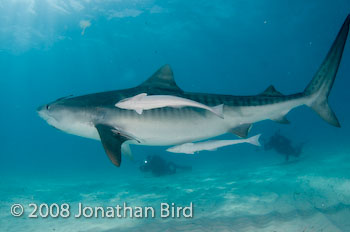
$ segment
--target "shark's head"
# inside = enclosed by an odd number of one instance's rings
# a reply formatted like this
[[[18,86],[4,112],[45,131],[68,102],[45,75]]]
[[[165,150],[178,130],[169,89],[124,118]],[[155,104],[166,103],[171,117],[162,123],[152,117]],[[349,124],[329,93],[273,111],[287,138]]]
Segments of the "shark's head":
[[[93,116],[95,115],[90,114],[88,110],[84,107],[75,103],[74,98],[70,99],[62,98],[52,102],[44,105],[37,108],[37,111],[40,117],[44,119],[48,124],[60,130],[64,131],[68,133],[91,138],[95,138],[96,131],[93,122]]]

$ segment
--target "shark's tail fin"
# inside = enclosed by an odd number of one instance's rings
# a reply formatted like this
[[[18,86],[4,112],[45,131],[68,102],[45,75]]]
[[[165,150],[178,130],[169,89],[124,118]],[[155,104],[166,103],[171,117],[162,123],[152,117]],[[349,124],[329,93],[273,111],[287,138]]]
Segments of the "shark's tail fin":
[[[328,104],[328,98],[335,79],[342,56],[344,48],[347,38],[349,30],[350,19],[350,15],[348,15],[333,44],[322,64],[313,78],[304,91],[305,96],[309,96],[311,100],[308,104],[320,117],[333,126],[340,127],[339,122],[335,114],[332,110]]]
[[[261,135],[262,134],[257,134],[259,135],[256,135],[246,139],[246,142],[256,146],[261,146],[260,141],[259,143],[259,139]]]

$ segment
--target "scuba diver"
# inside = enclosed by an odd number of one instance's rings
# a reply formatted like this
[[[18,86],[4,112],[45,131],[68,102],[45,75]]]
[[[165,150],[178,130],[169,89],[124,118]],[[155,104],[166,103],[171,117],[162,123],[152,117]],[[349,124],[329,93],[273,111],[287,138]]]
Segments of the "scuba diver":
[[[145,172],[150,172],[155,176],[161,176],[175,174],[177,170],[181,170],[186,171],[192,170],[192,167],[188,166],[182,166],[178,165],[173,162],[164,160],[164,159],[157,155],[149,155],[142,165],[139,167],[140,171]]]
[[[302,152],[303,147],[306,143],[302,143],[298,145],[293,145],[290,139],[282,135],[281,135],[280,131],[277,131],[274,135],[273,134],[265,144],[264,142],[264,148],[265,150],[269,150],[273,149],[278,153],[286,156],[286,161],[288,161],[290,156],[297,157],[299,157]]]

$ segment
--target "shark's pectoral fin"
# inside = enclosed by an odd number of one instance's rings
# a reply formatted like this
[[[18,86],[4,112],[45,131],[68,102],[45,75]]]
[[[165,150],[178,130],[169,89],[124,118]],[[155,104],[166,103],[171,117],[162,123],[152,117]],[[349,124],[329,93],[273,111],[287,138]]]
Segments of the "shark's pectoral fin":
[[[250,130],[252,126],[252,124],[250,123],[244,123],[246,124],[242,124],[229,130],[229,132],[234,134],[242,138],[246,138],[247,137]]]
[[[119,133],[119,134],[114,132],[115,128],[112,127],[107,125],[101,124],[100,124],[95,125],[95,126],[100,136],[101,141],[106,153],[113,164],[119,167],[121,163],[121,147],[123,143],[129,139],[130,138],[126,137]]]
[[[272,120],[279,123],[284,124],[290,124],[290,121],[283,115],[275,118],[271,118],[271,120]]]

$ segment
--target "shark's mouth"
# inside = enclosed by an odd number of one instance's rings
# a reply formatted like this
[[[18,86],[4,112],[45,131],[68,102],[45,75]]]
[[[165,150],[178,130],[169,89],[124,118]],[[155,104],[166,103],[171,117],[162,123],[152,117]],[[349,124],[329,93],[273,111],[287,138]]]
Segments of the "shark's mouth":
[[[51,126],[57,129],[58,129],[57,126],[58,123],[56,119],[50,115],[49,116],[49,112],[46,110],[40,110],[42,111],[38,111],[38,115],[43,119]]]
[[[46,121],[48,121],[49,117],[50,118],[47,112],[44,112],[44,110],[40,110],[39,112],[38,110],[38,115],[43,119]]]

